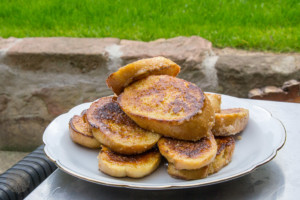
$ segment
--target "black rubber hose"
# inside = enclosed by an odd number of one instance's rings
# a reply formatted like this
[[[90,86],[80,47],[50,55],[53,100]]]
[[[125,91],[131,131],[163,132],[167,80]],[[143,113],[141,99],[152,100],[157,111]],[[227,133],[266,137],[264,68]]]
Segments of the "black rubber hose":
[[[36,149],[36,150],[29,154],[20,161],[5,172],[0,175],[0,200],[16,200],[23,199],[32,191],[44,180],[57,168],[54,163],[50,160],[48,158],[43,151],[44,145],[42,145]]]

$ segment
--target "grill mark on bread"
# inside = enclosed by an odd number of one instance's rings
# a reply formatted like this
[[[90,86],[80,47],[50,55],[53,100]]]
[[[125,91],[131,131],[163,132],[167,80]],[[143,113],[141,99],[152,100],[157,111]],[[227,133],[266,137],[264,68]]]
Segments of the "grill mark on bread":
[[[171,138],[161,138],[158,142],[158,147],[161,153],[168,161],[168,162],[174,164],[177,170],[185,169],[190,170],[194,169],[198,169],[211,163],[215,157],[217,152],[217,145],[212,133],[208,133],[211,135],[194,142],[192,141],[178,140]]]
[[[123,127],[126,126],[136,130],[140,129],[142,129],[122,111],[117,102],[113,100],[113,101],[106,104],[96,109],[95,110],[95,119],[96,119],[103,122],[101,123],[100,124],[100,128],[104,130],[106,130],[106,135],[113,134],[117,134],[122,138],[124,138],[143,137],[144,135],[145,134],[136,132],[136,134],[135,135],[127,134],[128,132],[133,130],[123,129],[120,130],[122,131],[115,131],[117,130],[112,131],[112,124],[118,124]]]
[[[122,111],[117,102],[113,101],[95,110],[95,118],[98,120],[106,120],[113,121],[114,123],[127,125],[130,126],[136,126],[136,124]]]
[[[124,155],[116,153],[108,149],[109,148],[103,147],[101,151],[106,153],[110,161],[118,163],[134,163],[136,164],[145,162],[157,153],[159,151],[155,148],[141,154],[131,155]]]
[[[141,129],[138,125],[125,114],[121,109],[115,98],[107,98],[107,101],[101,103],[102,105],[97,106],[97,108],[93,111],[92,116],[93,114],[94,119],[100,122],[97,125],[93,123],[90,123],[93,128],[99,128],[103,130],[103,131],[106,130],[106,133],[114,134],[118,134],[123,138],[127,138],[132,137],[134,136],[126,134],[127,130],[116,132],[108,131],[111,130],[111,124],[118,124],[121,126],[126,126],[130,127],[134,129]],[[134,135],[139,137],[139,134]]]
[[[90,138],[94,138],[94,136],[89,132],[89,128],[87,122],[85,122],[85,118],[83,118],[83,116],[74,115],[71,119],[70,118],[69,124],[73,130],[77,133],[85,136]],[[80,125],[80,128],[84,130],[78,130],[79,127],[74,125],[75,124]]]
[[[194,142],[192,141],[186,141],[169,138],[167,138],[167,144],[170,149],[176,151],[180,154],[189,158],[194,158],[200,156],[206,152],[211,148],[211,143],[207,137],[206,137]]]
[[[184,80],[169,76],[163,75],[158,76],[153,75],[144,79],[129,86],[137,92],[134,95],[130,96],[130,102],[135,102],[138,106],[139,112],[154,112],[158,110],[158,106],[162,115],[168,113],[176,115],[180,115],[180,111],[185,117],[179,121],[188,120],[201,110],[203,106],[205,98],[204,94],[201,89],[197,86],[191,83]],[[149,78],[153,80],[152,84],[144,86],[144,81]],[[173,96],[171,100],[169,95],[168,90],[173,92]],[[123,95],[122,93],[118,98],[118,102],[121,103],[121,99]],[[160,119],[153,118],[149,116],[148,118],[158,120]],[[148,97],[151,101],[146,101]],[[172,119],[165,121],[173,121]]]
[[[91,131],[90,126],[86,120],[86,115],[84,110],[81,115],[82,116],[75,115],[70,119],[69,124],[69,133],[72,140],[74,142],[82,146],[89,148],[99,148],[100,146],[100,142],[96,140]]]
[[[110,97],[103,97],[91,105],[87,112],[87,119],[89,123],[93,125],[92,132],[95,138],[102,143],[114,151],[119,153],[128,155],[133,154],[141,153],[146,151],[154,146],[160,138],[159,134],[146,130],[140,127],[123,112],[117,103],[116,98]]]
[[[177,64],[170,60],[166,58],[159,56],[160,57],[155,57],[136,61],[125,66],[120,68],[109,76],[106,81],[107,86],[113,90],[115,94],[119,95],[123,92],[124,88],[136,81],[143,79],[151,75],[163,75],[176,76],[180,72],[180,68]]]
[[[190,169],[176,169],[175,165],[171,162],[168,163],[168,172],[172,177],[181,179],[190,180],[201,179],[206,177],[209,175],[217,172],[227,165],[231,160],[234,152],[235,145],[235,141],[233,137],[231,136],[227,136],[223,137],[216,137],[215,139],[217,143],[218,147],[217,154],[214,160],[206,166],[196,169],[188,170]]]
[[[217,142],[218,147],[217,154],[218,155],[228,146],[232,146],[230,145],[235,144],[235,141],[233,137],[225,136],[218,136],[220,137],[215,137],[215,138]]]
[[[208,99],[199,87],[187,81],[173,77],[162,75],[153,75],[138,81],[125,88],[124,92],[118,96],[118,102],[122,110],[134,121],[142,128],[162,134],[164,136],[179,139],[196,141],[204,137],[209,135],[208,132],[213,125],[215,120],[213,107]],[[185,133],[189,131],[189,135]]]

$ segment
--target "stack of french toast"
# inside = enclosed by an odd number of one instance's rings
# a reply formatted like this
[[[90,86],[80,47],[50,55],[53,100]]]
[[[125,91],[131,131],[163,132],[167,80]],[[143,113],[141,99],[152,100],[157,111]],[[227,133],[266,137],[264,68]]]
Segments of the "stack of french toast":
[[[152,58],[139,60],[122,67],[107,78],[106,83],[116,95],[101,98],[92,103],[90,107],[82,112],[80,116],[76,115],[72,117],[69,123],[70,136],[75,143],[88,148],[99,148],[98,163],[100,171],[115,177],[125,177],[140,178],[150,174],[159,166],[163,156],[168,162],[167,172],[173,177],[187,180],[200,179],[217,172],[231,161],[235,146],[235,140],[233,136],[245,129],[249,118],[249,111],[243,108],[221,109],[221,95],[217,94],[205,93],[195,84],[176,77],[180,71],[180,67],[172,61],[163,57]]]

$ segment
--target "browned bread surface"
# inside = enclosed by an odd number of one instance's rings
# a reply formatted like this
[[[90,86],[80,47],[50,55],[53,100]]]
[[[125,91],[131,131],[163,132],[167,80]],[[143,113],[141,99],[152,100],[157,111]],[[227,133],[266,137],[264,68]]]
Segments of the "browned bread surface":
[[[71,139],[76,143],[81,145],[85,147],[92,148],[100,148],[100,142],[94,138],[89,127],[89,125],[86,120],[85,122],[86,116],[84,112],[83,111],[83,116],[79,116],[77,115],[73,116],[69,122],[69,131]]]
[[[200,88],[189,82],[178,78],[165,75],[153,75],[136,82],[125,88],[124,92],[117,98],[120,106],[124,112],[140,126],[144,128],[161,134],[165,136],[179,139],[195,141],[207,136],[214,123],[214,111],[208,98],[206,98]]]
[[[112,151],[104,146],[103,145],[98,157],[99,169],[103,172],[109,175],[116,177],[125,177],[140,178],[145,176],[151,173],[158,167],[161,160],[161,155],[157,149],[152,149],[148,151],[141,154],[133,155],[124,155],[118,154]]]
[[[142,59],[137,61],[120,68],[117,72],[112,73],[107,79],[106,82],[109,88],[111,88],[115,94],[119,95],[124,89],[126,87],[135,81],[142,79],[150,75],[164,75],[175,76],[180,72],[180,68],[177,64],[170,60],[166,58],[162,57],[152,57],[154,58]]]
[[[213,162],[212,162],[208,165],[198,169],[190,170],[179,170],[175,168],[174,164],[169,162],[168,165],[168,172],[172,177],[186,180],[190,180],[201,179],[206,177],[209,175],[217,172],[225,166],[231,161],[235,146],[235,142],[233,137],[232,136],[229,136],[225,137],[216,137],[215,139],[218,145],[217,155],[216,156]]]
[[[146,151],[152,148],[157,142],[161,136],[159,134],[151,132],[141,128],[124,113],[120,108],[115,98],[116,97],[104,97],[100,99],[93,103],[87,111],[87,119],[92,129],[92,132],[95,138],[103,144],[108,147],[112,150],[119,153],[128,155],[133,154],[138,154]]]
[[[216,155],[217,151],[217,145],[213,135],[212,134],[208,137],[205,137],[196,142],[190,141],[179,140],[170,138],[161,138],[158,143],[158,146],[161,153],[168,161],[173,164],[176,169],[198,169],[202,167],[207,165],[213,161]]]
[[[248,122],[249,118],[249,110],[242,108],[232,108],[228,109],[222,109],[220,113],[216,113],[215,116],[215,124],[212,129],[213,134],[216,136],[225,136],[234,135],[244,130]]]

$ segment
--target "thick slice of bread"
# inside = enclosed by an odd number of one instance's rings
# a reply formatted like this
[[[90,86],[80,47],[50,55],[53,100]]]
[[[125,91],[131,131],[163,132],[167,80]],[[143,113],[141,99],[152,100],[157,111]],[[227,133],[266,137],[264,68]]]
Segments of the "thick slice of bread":
[[[151,132],[141,128],[124,113],[120,108],[115,98],[110,96],[111,97],[104,97],[100,99],[93,103],[87,111],[87,119],[92,129],[93,134],[96,139],[109,148],[117,153],[129,155],[134,154],[138,154],[146,151],[152,148],[157,142],[161,136],[159,134]]]
[[[221,110],[221,95],[217,94],[209,93],[205,93],[205,94],[209,99],[213,108],[215,112],[215,113],[219,113]]]
[[[189,170],[179,170],[175,168],[174,164],[173,164],[169,162],[168,165],[168,172],[172,177],[181,179],[190,180],[199,179],[207,177],[209,175],[217,172],[225,166],[231,161],[235,146],[235,142],[233,137],[229,136],[225,137],[217,137],[215,138],[218,145],[218,149],[217,154],[213,162],[210,163],[210,164],[199,169]]]
[[[176,169],[198,169],[211,163],[214,159],[216,155],[217,151],[217,145],[213,135],[212,134],[208,137],[205,137],[196,142],[190,141],[179,140],[170,138],[161,138],[158,143],[158,146],[161,153],[168,161],[174,165]]]
[[[83,112],[82,116],[80,116],[76,115],[71,118],[69,122],[69,131],[71,139],[76,143],[81,145],[85,147],[92,148],[100,148],[100,142],[94,138],[87,122],[86,120],[85,122],[86,116],[85,112]]]
[[[213,134],[216,136],[225,136],[234,135],[244,130],[248,122],[249,116],[249,110],[242,108],[233,108],[229,109],[222,109],[220,113],[216,113],[215,116],[215,124],[212,129]]]
[[[98,157],[99,169],[103,172],[111,176],[118,177],[125,177],[140,178],[145,176],[151,173],[158,167],[161,160],[161,155],[157,149],[153,149],[138,155],[121,155],[114,152],[110,150],[103,145]]]
[[[153,75],[136,82],[125,88],[124,92],[117,98],[120,106],[124,112],[140,126],[145,129],[154,131],[168,137],[172,137],[178,139],[197,141],[203,137],[207,136],[214,123],[214,111],[208,98],[206,98],[200,88],[190,82],[177,78],[165,75]]]
[[[142,79],[150,75],[164,75],[175,76],[180,72],[180,68],[177,64],[170,60],[166,58],[162,57],[155,57],[153,58],[143,59],[129,64],[123,67],[121,67],[118,71],[113,73],[107,78],[106,82],[109,88],[111,88],[115,94],[119,95],[124,89],[126,87],[135,81]]]

